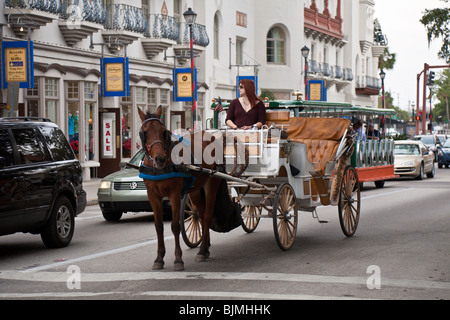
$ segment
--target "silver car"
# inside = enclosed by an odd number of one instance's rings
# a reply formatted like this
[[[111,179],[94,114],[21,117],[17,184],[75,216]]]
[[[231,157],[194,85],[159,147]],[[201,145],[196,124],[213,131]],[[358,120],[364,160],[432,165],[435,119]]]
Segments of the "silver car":
[[[394,170],[396,175],[405,176],[410,176],[415,178],[418,180],[422,180],[425,173],[428,178],[433,178],[435,173],[434,158],[434,153],[427,148],[421,141],[415,140],[401,140],[399,141],[395,141],[394,150]]]
[[[124,163],[121,164],[122,170],[109,175],[101,180],[97,194],[100,207],[104,218],[108,221],[119,221],[124,213],[131,212],[151,212],[152,209],[148,200],[147,191],[144,182],[139,176],[139,171],[135,168],[128,166]],[[142,148],[129,162],[131,165],[139,167],[140,166],[144,156]],[[163,208],[165,212],[170,211],[170,203],[166,198],[163,202]]]

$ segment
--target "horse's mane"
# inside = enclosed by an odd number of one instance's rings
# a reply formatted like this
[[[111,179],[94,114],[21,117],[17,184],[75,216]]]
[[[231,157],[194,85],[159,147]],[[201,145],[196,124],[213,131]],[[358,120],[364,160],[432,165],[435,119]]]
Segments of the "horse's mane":
[[[151,111],[147,111],[145,114],[145,119],[157,119],[161,118],[159,116],[155,114],[150,112]]]

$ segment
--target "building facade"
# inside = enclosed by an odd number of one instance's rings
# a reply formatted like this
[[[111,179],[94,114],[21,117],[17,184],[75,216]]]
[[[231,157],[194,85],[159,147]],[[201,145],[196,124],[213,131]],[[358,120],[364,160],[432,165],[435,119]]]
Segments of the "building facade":
[[[198,72],[197,120],[200,128],[209,127],[213,112],[209,107],[212,99],[232,100],[236,97],[236,80],[238,76],[258,76],[258,93],[285,100],[291,99],[294,91],[305,91],[305,59],[300,52],[303,47],[309,47],[307,79],[324,80],[327,89],[329,101],[348,102],[359,105],[376,106],[380,87],[377,65],[379,56],[385,48],[373,42],[374,0],[286,0],[280,1],[258,0],[37,0],[5,0],[0,10],[0,22],[2,26],[2,42],[31,39],[34,50],[34,88],[20,89],[18,103],[9,108],[7,104],[8,89],[2,89],[0,99],[0,116],[24,116],[49,118],[58,124],[67,135],[84,169],[84,178],[101,177],[117,170],[120,162],[128,160],[140,148],[138,107],[151,111],[161,104],[165,123],[171,130],[192,127],[192,102],[173,102],[174,79],[173,68],[190,67],[189,29],[182,14],[191,7],[198,15],[193,30],[195,64]],[[102,97],[100,85],[102,76],[100,62],[102,57],[125,57],[129,58],[129,97]],[[109,131],[105,125],[112,125]]]

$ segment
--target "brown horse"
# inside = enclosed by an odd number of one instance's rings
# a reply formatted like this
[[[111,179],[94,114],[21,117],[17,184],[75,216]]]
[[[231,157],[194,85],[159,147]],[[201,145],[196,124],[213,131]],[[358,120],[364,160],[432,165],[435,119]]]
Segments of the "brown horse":
[[[182,190],[185,178],[179,176],[160,180],[144,179],[147,190],[149,201],[154,212],[155,225],[158,241],[157,257],[153,265],[153,270],[163,269],[164,265],[165,248],[163,232],[163,220],[162,201],[165,196],[170,200],[172,208],[172,222],[171,227],[175,240],[175,254],[174,271],[184,270],[184,266],[179,238],[180,232],[180,211]],[[171,140],[171,133],[160,120],[162,111],[161,105],[154,114],[145,114],[142,110],[138,109],[142,121],[141,132],[141,137],[144,149],[146,154],[143,165],[154,171],[171,174],[170,168],[174,166],[171,157],[171,153],[174,146]],[[221,180],[208,175],[192,173],[195,178],[195,182],[192,188],[188,191],[192,202],[197,208],[202,224],[202,241],[195,261],[205,261],[209,256],[209,248],[210,238],[209,231],[213,217],[214,205]],[[216,170],[218,163],[208,164],[202,162],[203,168]],[[209,144],[212,139],[202,139],[202,151]],[[194,154],[195,140],[191,132],[191,153]],[[194,133],[204,136],[206,132],[202,131]],[[201,189],[205,190],[203,196]]]

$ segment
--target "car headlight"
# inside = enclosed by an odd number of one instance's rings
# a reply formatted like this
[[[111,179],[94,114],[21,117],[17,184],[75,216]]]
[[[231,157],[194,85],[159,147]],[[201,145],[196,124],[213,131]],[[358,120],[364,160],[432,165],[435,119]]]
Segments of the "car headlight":
[[[110,189],[111,185],[111,181],[101,181],[100,186],[99,184],[99,189]]]

